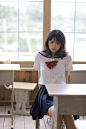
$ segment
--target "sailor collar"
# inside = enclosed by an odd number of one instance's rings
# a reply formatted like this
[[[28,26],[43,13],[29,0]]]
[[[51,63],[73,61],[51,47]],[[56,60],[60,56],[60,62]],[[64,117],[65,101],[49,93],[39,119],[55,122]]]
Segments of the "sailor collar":
[[[44,51],[38,52],[38,53],[45,57],[50,58],[52,57],[47,53],[47,50],[42,50]],[[58,56],[56,55],[52,58],[58,58]]]

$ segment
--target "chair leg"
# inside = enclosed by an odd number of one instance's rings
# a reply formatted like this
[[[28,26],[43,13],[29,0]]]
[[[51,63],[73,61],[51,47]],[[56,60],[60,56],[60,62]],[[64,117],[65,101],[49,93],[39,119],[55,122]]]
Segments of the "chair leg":
[[[47,122],[51,127],[51,117],[50,117],[48,119],[47,117]]]
[[[62,121],[62,129],[66,129],[64,119]]]
[[[36,129],[39,129],[40,124],[39,123],[39,119],[37,119],[36,122]]]

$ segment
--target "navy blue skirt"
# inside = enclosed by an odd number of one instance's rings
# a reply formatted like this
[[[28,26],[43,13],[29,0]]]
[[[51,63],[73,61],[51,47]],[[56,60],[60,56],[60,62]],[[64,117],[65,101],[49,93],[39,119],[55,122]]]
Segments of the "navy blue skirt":
[[[32,106],[30,110],[30,113],[33,119],[34,120],[43,118],[43,117],[47,112],[50,107],[53,106],[53,97],[48,95],[48,93],[46,89],[45,85],[42,85],[40,89],[41,90],[39,90],[33,105]]]

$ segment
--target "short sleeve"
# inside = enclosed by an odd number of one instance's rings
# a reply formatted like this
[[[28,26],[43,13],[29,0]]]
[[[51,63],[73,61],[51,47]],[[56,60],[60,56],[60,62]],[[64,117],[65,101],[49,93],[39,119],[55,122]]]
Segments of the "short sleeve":
[[[38,52],[35,58],[34,65],[34,69],[36,70],[40,70],[40,66],[39,59],[39,55]]]
[[[69,71],[73,69],[72,60],[71,56],[69,55],[66,56],[65,65],[65,71]]]

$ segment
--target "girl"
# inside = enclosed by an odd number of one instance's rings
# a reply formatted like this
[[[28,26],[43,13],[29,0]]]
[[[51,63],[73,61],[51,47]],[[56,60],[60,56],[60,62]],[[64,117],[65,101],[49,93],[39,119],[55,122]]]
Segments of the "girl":
[[[52,30],[48,35],[46,39],[45,44],[46,50],[44,50],[40,52],[38,52],[35,58],[34,67],[34,69],[38,70],[39,76],[39,91],[36,98],[34,103],[32,107],[31,108],[30,113],[32,116],[33,120],[40,119],[45,115],[48,115],[52,117],[52,122],[51,129],[53,129],[54,117],[54,110],[53,101],[53,97],[48,95],[47,91],[45,87],[45,84],[51,84],[49,83],[56,84],[63,84],[68,83],[68,78],[70,70],[72,70],[72,60],[70,55],[66,52],[65,47],[66,42],[65,37],[65,35],[59,30]],[[62,123],[62,121],[63,117],[66,125],[66,127],[68,129],[76,129],[73,118],[71,115],[63,115],[65,116],[60,115],[59,118],[59,129],[61,129]]]

